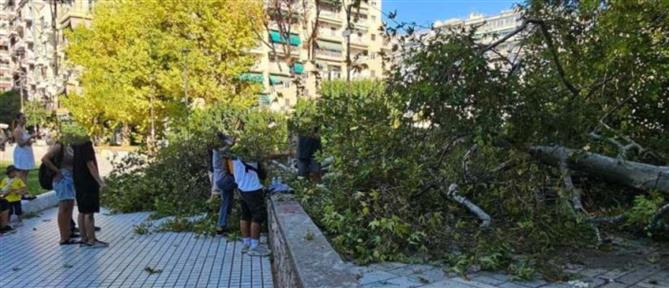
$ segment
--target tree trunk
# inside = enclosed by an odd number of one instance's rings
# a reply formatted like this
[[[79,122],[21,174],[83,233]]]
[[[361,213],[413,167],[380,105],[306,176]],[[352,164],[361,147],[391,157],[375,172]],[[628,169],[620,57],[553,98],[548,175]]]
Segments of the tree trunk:
[[[567,163],[569,169],[580,171],[595,176],[599,177],[609,182],[615,183],[646,191],[653,190],[657,190],[669,193],[669,166],[657,166],[644,163],[629,161],[588,152],[568,148],[561,146],[535,146],[530,149],[530,153],[542,161],[552,165],[558,166],[562,162]]]

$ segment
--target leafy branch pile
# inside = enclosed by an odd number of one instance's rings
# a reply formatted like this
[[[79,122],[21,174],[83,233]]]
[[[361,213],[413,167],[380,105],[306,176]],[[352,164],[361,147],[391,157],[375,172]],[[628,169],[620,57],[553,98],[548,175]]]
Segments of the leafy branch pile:
[[[669,169],[667,165],[669,116],[666,112],[669,98],[669,5],[662,1],[528,1],[523,17],[524,24],[510,36],[521,37],[517,59],[502,57],[496,50],[508,37],[484,46],[475,40],[475,30],[455,28],[417,35],[405,25],[385,30],[401,39],[393,54],[400,57],[391,68],[385,84],[372,82],[324,83],[316,108],[303,108],[298,112],[312,111],[308,119],[319,119],[325,156],[335,159],[324,181],[327,188],[305,185],[299,187],[300,196],[313,216],[332,237],[333,244],[347,255],[362,262],[404,259],[415,255],[448,260],[461,272],[474,265],[486,269],[505,269],[521,277],[531,277],[537,267],[544,272],[559,270],[552,258],[560,249],[596,246],[604,242],[608,234],[618,229],[656,237],[666,235],[669,192]]]
[[[154,211],[159,215],[187,216],[214,210],[206,204],[210,194],[211,188],[207,173],[207,151],[216,144],[216,132],[222,132],[239,138],[233,152],[249,160],[285,150],[287,131],[285,117],[276,113],[236,104],[227,104],[194,111],[187,120],[166,135],[167,143],[154,154],[143,151],[129,156],[116,164],[115,169],[109,177],[107,190],[102,195],[102,201],[105,206],[120,212]]]

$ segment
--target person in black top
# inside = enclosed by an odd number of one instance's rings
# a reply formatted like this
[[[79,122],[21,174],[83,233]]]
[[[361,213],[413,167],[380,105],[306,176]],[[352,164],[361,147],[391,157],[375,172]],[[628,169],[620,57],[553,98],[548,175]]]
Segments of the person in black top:
[[[97,239],[95,234],[94,217],[94,213],[99,213],[100,209],[100,200],[99,196],[100,190],[105,185],[99,174],[95,153],[91,140],[86,140],[82,143],[73,145],[74,154],[73,173],[74,185],[76,193],[77,206],[79,211],[78,222],[80,228],[81,240],[81,245],[86,247],[97,248],[107,248],[109,244]]]
[[[310,177],[311,180],[315,182],[320,182],[320,165],[313,155],[321,149],[321,142],[317,127],[314,127],[312,135],[299,135],[298,138],[297,157],[298,163],[298,176],[305,177]]]

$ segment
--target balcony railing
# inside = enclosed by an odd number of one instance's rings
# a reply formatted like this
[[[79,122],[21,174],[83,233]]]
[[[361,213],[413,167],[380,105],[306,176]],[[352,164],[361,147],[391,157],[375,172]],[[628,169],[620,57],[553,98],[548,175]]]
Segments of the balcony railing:
[[[343,18],[342,16],[343,14],[342,13],[325,10],[321,10],[319,16],[324,19],[331,20],[338,22],[342,22]]]
[[[317,56],[323,56],[331,58],[341,58],[342,56],[342,52],[340,51],[336,51],[321,49],[315,49],[315,52]]]

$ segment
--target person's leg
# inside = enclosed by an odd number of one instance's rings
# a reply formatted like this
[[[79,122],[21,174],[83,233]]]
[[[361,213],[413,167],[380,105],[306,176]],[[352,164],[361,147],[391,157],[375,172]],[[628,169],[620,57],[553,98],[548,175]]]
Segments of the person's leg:
[[[227,223],[229,215],[230,214],[234,199],[234,191],[220,191],[221,199],[219,213],[219,218],[218,225],[219,231],[223,231],[223,230],[227,229]]]
[[[9,219],[8,221],[9,215],[9,210],[5,210],[1,212],[0,213],[0,228],[4,227],[9,225]]]
[[[0,211],[0,228],[3,228],[9,225],[9,209],[4,209]]]
[[[88,236],[88,243],[93,244],[95,243],[97,239],[95,234],[93,213],[87,213],[85,214],[84,215],[84,226],[83,230],[86,231],[86,235]]]
[[[310,176],[311,181],[315,183],[320,183],[321,181],[321,169],[320,164],[316,159],[312,158],[309,162],[309,166]]]
[[[251,203],[252,221],[250,229],[251,244],[249,252],[251,256],[267,256],[271,253],[268,249],[260,245],[260,234],[262,223],[264,223],[266,218],[264,191],[260,190],[248,194],[251,194],[249,198]]]
[[[298,176],[301,177],[307,177],[309,176],[308,161],[302,160],[303,159],[299,159],[297,160]]]
[[[251,245],[250,240],[251,240],[250,236],[251,230],[251,221],[252,217],[250,209],[247,202],[246,196],[246,192],[241,192],[241,208],[240,227],[240,231],[244,246],[242,249],[242,253],[246,253]]]
[[[61,243],[69,241],[71,233],[70,226],[70,221],[72,217],[72,213],[74,204],[74,200],[63,200],[59,202],[58,217],[58,225],[60,233],[60,238]]]
[[[21,201],[19,201],[12,203],[13,205],[14,215],[16,215],[18,224],[22,224],[22,214],[23,216]]]
[[[18,176],[27,186],[28,180],[28,176],[29,170],[20,170],[19,174],[18,172]],[[30,194],[30,192],[26,186],[26,188],[28,193]]]
[[[77,222],[80,228],[81,242],[87,243],[90,239],[94,239],[88,235],[87,230],[83,228],[86,224],[85,214],[80,212],[78,215],[78,217]]]

